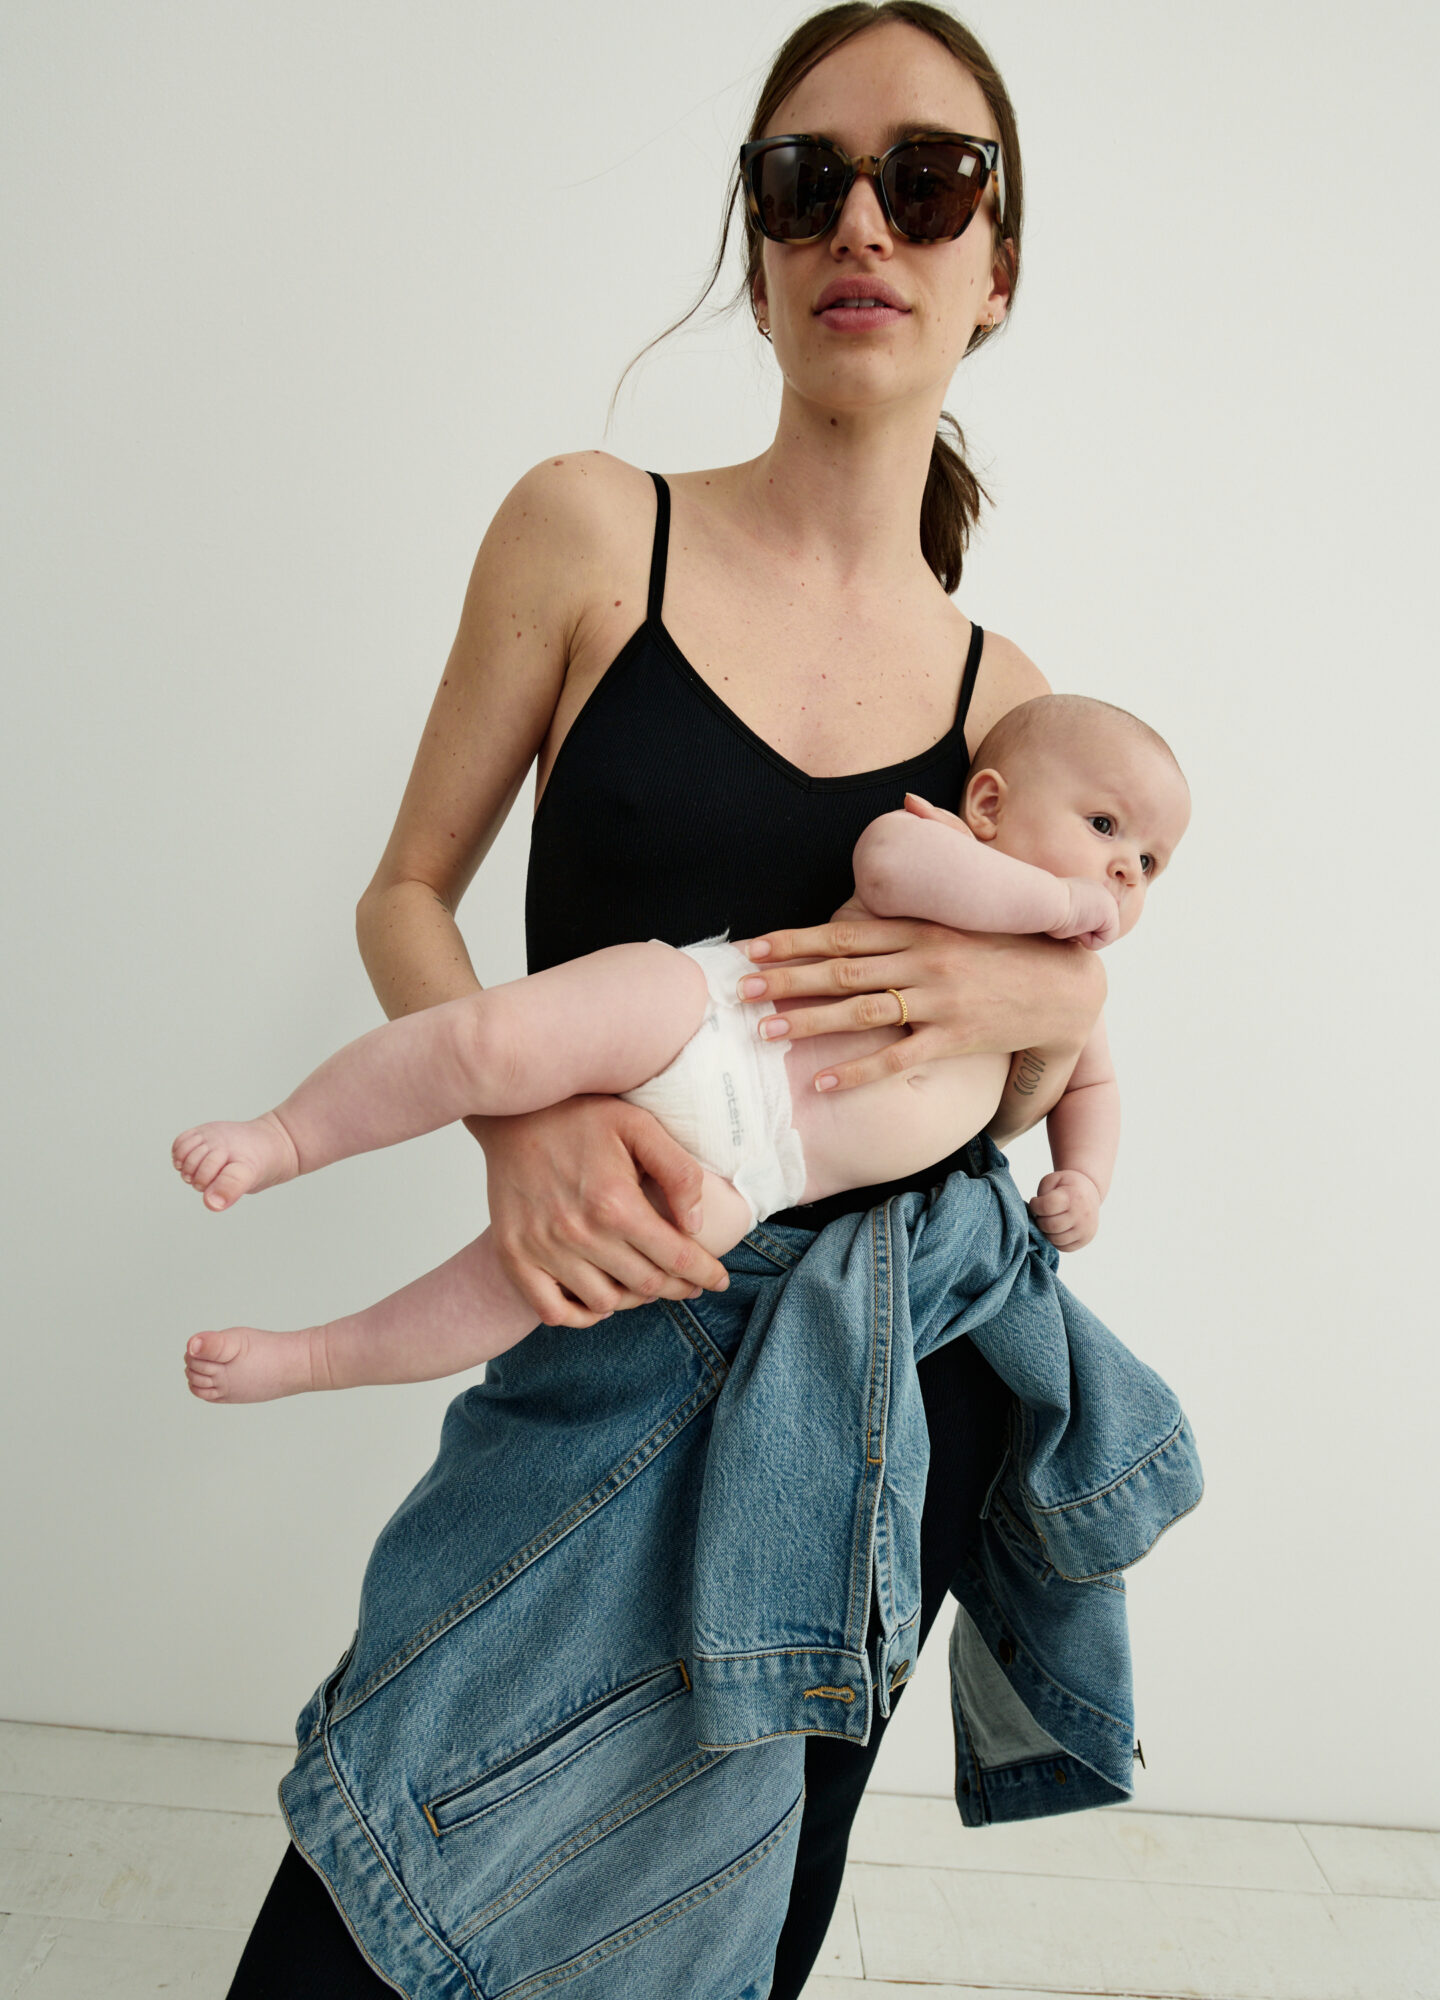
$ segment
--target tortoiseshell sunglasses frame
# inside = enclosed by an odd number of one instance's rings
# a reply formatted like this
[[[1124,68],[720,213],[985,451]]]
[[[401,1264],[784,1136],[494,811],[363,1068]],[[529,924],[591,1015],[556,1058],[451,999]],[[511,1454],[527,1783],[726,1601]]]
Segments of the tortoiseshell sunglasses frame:
[[[902,138],[881,155],[850,156],[832,139],[810,134],[782,134],[743,143],[738,159],[749,214],[758,231],[770,240],[796,247],[817,241],[835,226],[856,177],[865,173],[873,179],[879,202],[891,229],[905,241],[926,243],[958,240],[978,212],[988,186],[994,181],[997,192],[997,217],[1004,214],[1003,166],[999,142],[956,133],[924,132]],[[944,144],[961,145],[977,155],[989,171],[958,231],[942,237],[912,237],[902,228],[893,216],[882,173],[894,156],[912,147]],[[830,218],[822,228],[807,236],[774,236],[765,227],[760,207],[758,187],[759,162],[768,150],[801,144],[822,148],[842,162],[846,177]]]

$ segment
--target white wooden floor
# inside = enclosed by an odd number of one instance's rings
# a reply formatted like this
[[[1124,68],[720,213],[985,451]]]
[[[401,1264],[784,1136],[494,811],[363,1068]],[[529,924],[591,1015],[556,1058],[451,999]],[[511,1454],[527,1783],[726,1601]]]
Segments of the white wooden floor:
[[[806,2000],[1070,2000],[1082,1995],[1186,1996],[1186,2000],[1440,2000],[1440,1834],[1161,1815],[1119,1809],[968,1832],[949,1801],[873,1795],[864,1802],[854,1834],[845,1895]],[[266,1746],[0,1723],[0,2000],[147,2000],[156,1995],[222,2000],[248,1929],[286,1844],[274,1793],[291,1753]]]

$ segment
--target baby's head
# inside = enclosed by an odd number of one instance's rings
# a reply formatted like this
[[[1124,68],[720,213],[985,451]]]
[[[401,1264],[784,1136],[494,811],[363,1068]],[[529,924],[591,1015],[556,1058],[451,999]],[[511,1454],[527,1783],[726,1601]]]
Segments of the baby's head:
[[[1080,695],[1045,695],[1024,703],[1005,714],[979,745],[962,801],[961,815],[976,837],[1017,858],[1065,877],[1084,877],[1105,884],[1117,899],[1122,937],[1139,921],[1148,887],[1165,868],[1191,816],[1189,790],[1172,752],[1154,730],[1124,709]]]

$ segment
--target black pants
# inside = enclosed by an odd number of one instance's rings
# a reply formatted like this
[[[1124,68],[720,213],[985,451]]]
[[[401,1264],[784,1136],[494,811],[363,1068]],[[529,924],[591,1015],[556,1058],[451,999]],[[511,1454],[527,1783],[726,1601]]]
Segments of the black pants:
[[[922,1604],[920,1638],[923,1643],[977,1527],[978,1509],[1002,1451],[1007,1391],[968,1340],[953,1340],[918,1364],[932,1451],[922,1521]],[[347,1930],[324,1884],[291,1844],[287,1850],[245,1948],[227,2000],[393,2000],[394,1990],[369,1967]],[[770,2000],[797,2000],[819,1952],[839,1894],[850,1829],[887,1724],[877,1712],[865,1747],[819,1736],[806,1741],[804,1806],[789,1907],[779,1943]]]

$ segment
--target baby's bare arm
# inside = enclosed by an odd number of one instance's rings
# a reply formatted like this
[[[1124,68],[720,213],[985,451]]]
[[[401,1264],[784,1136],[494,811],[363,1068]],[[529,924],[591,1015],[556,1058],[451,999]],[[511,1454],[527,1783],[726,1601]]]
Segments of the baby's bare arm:
[[[1118,1149],[1120,1126],[1120,1097],[1102,1015],[1097,1022],[1060,1099],[1048,1116],[1047,1128],[1053,1166],[1057,1172],[1073,1171],[1085,1174],[1102,1200],[1108,1195]]]
[[[1043,1177],[1029,1208],[1035,1223],[1056,1248],[1069,1252],[1085,1246],[1097,1232],[1100,1206],[1110,1186],[1118,1144],[1120,1118],[1119,1094],[1102,1019],[1098,1022],[1075,1067],[1066,1090],[1048,1116],[1047,1124],[1054,1170]]]
[[[1071,907],[1068,886],[1053,874],[987,848],[958,820],[943,821],[900,810],[878,816],[863,830],[854,852],[855,888],[866,906],[877,916],[911,916],[963,930],[997,931],[1014,934],[1051,931],[1064,923]]]
[[[1065,879],[1001,851],[977,838],[959,817],[909,795],[906,808],[876,817],[862,833],[854,851],[856,889],[874,915],[915,917],[961,930],[1019,935],[1041,933],[1060,939],[1077,936],[1093,949],[1113,941],[1119,924],[1113,899],[1100,883]]]

